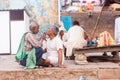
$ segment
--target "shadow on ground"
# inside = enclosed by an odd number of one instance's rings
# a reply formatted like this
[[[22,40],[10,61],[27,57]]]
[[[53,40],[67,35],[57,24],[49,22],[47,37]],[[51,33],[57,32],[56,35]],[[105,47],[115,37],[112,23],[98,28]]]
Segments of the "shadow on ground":
[[[87,58],[88,62],[112,62],[116,63],[120,62],[119,58],[114,58],[111,56],[90,56],[88,57]]]

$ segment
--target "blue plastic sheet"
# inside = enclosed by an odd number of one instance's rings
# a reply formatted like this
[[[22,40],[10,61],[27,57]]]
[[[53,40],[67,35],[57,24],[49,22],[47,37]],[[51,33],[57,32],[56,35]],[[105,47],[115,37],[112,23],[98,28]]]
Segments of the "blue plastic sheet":
[[[69,29],[72,25],[72,17],[70,16],[61,16],[61,20],[63,23],[66,30],[67,32]]]

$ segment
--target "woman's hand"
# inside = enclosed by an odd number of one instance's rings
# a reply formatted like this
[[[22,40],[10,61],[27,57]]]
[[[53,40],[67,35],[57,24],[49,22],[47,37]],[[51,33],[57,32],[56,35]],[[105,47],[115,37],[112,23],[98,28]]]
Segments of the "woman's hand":
[[[57,67],[62,68],[67,68],[67,67],[63,65],[60,65]]]

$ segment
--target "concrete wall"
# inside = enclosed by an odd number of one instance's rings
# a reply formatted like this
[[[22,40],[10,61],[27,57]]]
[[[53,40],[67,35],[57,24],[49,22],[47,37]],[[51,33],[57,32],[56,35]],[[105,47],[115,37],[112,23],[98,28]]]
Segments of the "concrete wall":
[[[93,15],[90,19],[88,16],[88,13],[75,13],[63,12],[62,11],[61,16],[72,16],[72,21],[77,20],[79,21],[82,26],[83,24],[83,27],[87,33],[88,35],[92,36],[92,33],[95,27],[95,26],[97,19],[97,18],[100,13],[93,13]],[[95,32],[95,36],[98,36],[99,34],[100,33],[106,30],[106,31],[110,32],[113,37],[114,37],[114,26],[116,15],[120,14],[120,11],[113,12],[107,11],[103,11],[101,16],[100,19],[99,23],[98,24],[97,30]]]

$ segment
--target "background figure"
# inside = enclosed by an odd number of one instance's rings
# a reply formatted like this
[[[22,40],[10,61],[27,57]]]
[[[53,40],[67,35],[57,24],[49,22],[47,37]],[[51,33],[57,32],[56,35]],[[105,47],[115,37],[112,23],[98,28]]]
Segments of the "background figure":
[[[115,32],[114,30],[115,34],[114,32],[115,36],[115,42],[118,44],[120,44],[120,15],[117,15],[115,21]]]
[[[66,56],[70,57],[72,54],[72,49],[75,48],[84,48],[82,47],[87,45],[87,41],[85,40],[87,36],[85,32],[82,27],[81,28],[78,21],[74,21],[73,24],[73,26],[68,30],[67,35],[67,42],[64,44],[67,50],[66,51]]]
[[[61,21],[59,25],[59,30],[58,37],[62,40],[63,44],[67,41],[66,29],[65,29],[63,24],[62,21]],[[64,49],[63,50],[64,56],[66,56],[66,49],[64,45],[63,46]]]
[[[94,7],[91,2],[88,2],[86,6],[86,10],[87,10],[89,18],[90,17],[92,17],[92,14]]]
[[[63,43],[67,40],[66,37],[66,28],[65,30],[62,20],[59,24],[59,31],[58,36],[63,42]]]
[[[59,32],[57,36],[61,39],[63,43],[67,40],[66,37],[66,30],[63,28],[59,28]]]

